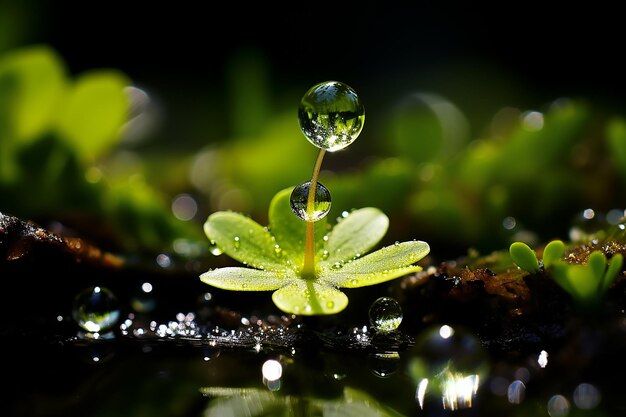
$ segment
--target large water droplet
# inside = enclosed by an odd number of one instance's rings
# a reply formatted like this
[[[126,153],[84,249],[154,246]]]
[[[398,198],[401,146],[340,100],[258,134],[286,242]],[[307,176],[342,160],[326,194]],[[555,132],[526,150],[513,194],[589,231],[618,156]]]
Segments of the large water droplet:
[[[369,311],[370,324],[377,330],[386,331],[396,330],[399,326],[403,318],[402,309],[397,301],[388,297],[380,297],[371,304]]]
[[[310,181],[296,186],[293,190],[290,197],[290,205],[293,212],[301,219],[308,222],[315,222],[320,220],[328,214],[331,204],[331,198],[329,190],[324,186],[318,182],[316,187],[314,199],[313,209],[310,214],[307,209],[308,197],[310,186]]]
[[[365,118],[364,113],[364,107],[354,90],[346,84],[336,81],[328,81],[317,84],[309,89],[302,98],[298,112],[298,116],[302,132],[313,145],[331,152],[344,148],[352,143],[359,135],[363,127]]]
[[[119,319],[120,313],[118,300],[111,291],[103,287],[96,286],[88,288],[79,293],[74,299],[72,316],[79,326],[88,332],[93,333],[105,332],[111,329]]]

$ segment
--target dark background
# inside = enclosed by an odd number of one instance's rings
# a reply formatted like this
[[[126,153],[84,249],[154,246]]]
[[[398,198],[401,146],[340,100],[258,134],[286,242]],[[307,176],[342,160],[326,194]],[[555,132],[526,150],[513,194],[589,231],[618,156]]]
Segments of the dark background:
[[[499,108],[506,105],[528,110],[560,97],[584,97],[603,107],[620,108],[625,87],[622,62],[624,36],[618,11],[597,2],[578,7],[573,4],[502,2],[492,5],[473,2],[382,2],[292,2],[280,7],[267,2],[248,4],[237,2],[99,2],[81,3],[37,1],[9,2],[0,5],[0,22],[14,28],[0,45],[5,48],[43,42],[55,47],[73,73],[110,66],[121,70],[160,99],[167,111],[160,134],[178,139],[198,135],[209,141],[228,136],[228,96],[233,83],[229,69],[234,59],[244,53],[261,63],[275,107],[294,106],[293,97],[300,97],[313,83],[334,78],[352,85],[366,101],[369,116],[376,117],[396,96],[409,89],[441,93],[466,112],[475,136]]]

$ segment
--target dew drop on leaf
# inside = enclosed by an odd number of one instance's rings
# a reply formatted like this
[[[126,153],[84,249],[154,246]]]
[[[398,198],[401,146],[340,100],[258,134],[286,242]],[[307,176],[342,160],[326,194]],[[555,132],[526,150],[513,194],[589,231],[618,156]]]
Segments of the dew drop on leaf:
[[[396,330],[399,326],[403,318],[403,314],[400,306],[398,302],[392,298],[386,297],[380,297],[371,304],[369,311],[370,324],[377,330],[382,331],[387,331]]]
[[[218,256],[222,254],[224,252],[219,248],[214,240],[210,240],[209,247],[209,252],[215,256]]]
[[[109,290],[103,287],[97,286],[85,289],[75,297],[73,305],[72,316],[79,326],[88,332],[93,333],[105,332],[111,329],[116,323],[120,316],[119,304],[115,295]]]
[[[312,212],[310,214],[307,209],[308,195],[310,187],[310,181],[297,185],[293,190],[290,197],[290,204],[292,212],[301,219],[308,222],[315,222],[320,220],[328,214],[331,204],[331,198],[329,190],[325,186],[318,182],[316,187]]]
[[[235,249],[239,249],[240,245],[240,238],[237,236],[235,236],[234,239],[234,247]]]
[[[342,149],[351,144],[359,135],[362,130],[365,118],[364,107],[356,93],[352,88],[342,82],[334,81],[327,81],[315,85],[308,90],[302,98],[298,111],[298,116],[301,129],[307,139],[314,145],[322,149],[332,152]]]
[[[343,266],[344,265],[340,262],[335,262],[332,266],[331,264],[331,268],[337,270],[342,268]]]
[[[328,258],[330,254],[328,250],[324,250],[322,253],[322,259],[324,260],[328,259]]]
[[[282,250],[282,248],[277,244],[275,244],[274,247],[274,252],[276,256],[277,257],[281,257],[283,253]]]

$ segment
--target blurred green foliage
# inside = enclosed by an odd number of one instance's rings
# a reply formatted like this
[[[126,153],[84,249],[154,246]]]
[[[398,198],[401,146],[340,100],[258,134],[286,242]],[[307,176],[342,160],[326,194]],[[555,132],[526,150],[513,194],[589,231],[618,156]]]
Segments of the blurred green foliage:
[[[80,228],[80,236],[90,237],[116,250],[137,250],[154,251],[168,249],[175,238],[201,239],[201,230],[175,219],[160,192],[150,187],[140,171],[136,176],[117,178],[113,175],[107,175],[106,159],[120,142],[128,119],[130,100],[124,89],[132,84],[127,76],[116,70],[102,69],[90,71],[73,78],[68,74],[63,61],[55,51],[45,46],[31,46],[9,52],[0,57],[0,211],[36,221],[60,221],[71,227]]]
[[[158,250],[181,238],[198,244],[195,249],[205,248],[201,225],[213,211],[236,210],[266,224],[267,208],[275,192],[310,179],[316,151],[304,138],[297,124],[298,97],[289,99],[283,108],[273,107],[265,61],[252,52],[241,55],[226,66],[229,98],[223,111],[232,125],[222,139],[202,143],[202,135],[184,142],[168,137],[166,142],[128,146],[120,143],[130,118],[131,103],[125,88],[133,83],[118,70],[93,70],[71,78],[61,58],[49,47],[35,46],[7,52],[0,60],[0,209],[26,218],[64,221],[106,237],[127,250]],[[590,222],[580,214],[587,208],[595,209],[597,222],[610,210],[623,212],[622,194],[626,184],[626,120],[584,98],[559,99],[529,111],[508,107],[495,112],[489,124],[478,129],[455,104],[439,94],[410,91],[384,114],[369,115],[369,103],[364,99],[368,121],[360,138],[351,148],[327,156],[320,179],[332,194],[331,216],[340,216],[342,211],[371,206],[378,207],[392,219],[386,243],[418,237],[432,244],[432,256],[455,256],[471,248],[481,251],[497,250],[519,240],[531,245],[565,236],[573,225]],[[183,192],[196,200],[199,211],[188,221],[179,221],[167,204]]]

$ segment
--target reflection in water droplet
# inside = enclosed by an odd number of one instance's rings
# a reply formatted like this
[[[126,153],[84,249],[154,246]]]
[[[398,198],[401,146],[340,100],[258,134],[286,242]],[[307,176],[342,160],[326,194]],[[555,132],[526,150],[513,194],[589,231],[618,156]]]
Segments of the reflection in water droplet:
[[[600,403],[601,397],[600,391],[593,385],[586,383],[581,383],[574,389],[573,394],[573,401],[577,407],[583,410],[589,410],[595,408]]]
[[[550,417],[566,417],[569,413],[570,405],[568,400],[564,396],[560,395],[553,395],[549,400],[547,406],[547,410]]]
[[[307,209],[308,199],[308,195],[310,187],[310,181],[297,185],[293,190],[290,197],[290,202],[291,210],[301,219],[308,222],[315,222],[320,220],[328,214],[331,206],[331,198],[329,190],[325,186],[318,182],[315,192],[313,208],[312,212],[308,213]]]
[[[209,245],[209,249],[210,253],[214,255],[214,256],[218,256],[222,254],[224,252],[219,248],[214,240],[210,240]]]
[[[274,252],[276,256],[277,257],[281,257],[283,254],[282,248],[277,244],[275,244],[274,247]]]
[[[322,260],[324,260],[328,259],[328,258],[330,254],[328,250],[324,250],[322,253]]]
[[[108,331],[115,325],[118,320],[120,315],[119,304],[117,299],[111,291],[103,287],[97,286],[88,288],[79,293],[74,299],[72,316],[79,326],[89,332],[95,333]]]
[[[371,325],[377,330],[386,331],[396,330],[399,326],[403,318],[402,310],[399,304],[395,299],[387,297],[380,297],[372,303],[369,309],[369,317]]]
[[[346,84],[335,81],[326,81],[318,84],[309,89],[302,98],[298,111],[298,116],[301,129],[307,139],[314,145],[322,149],[332,152],[342,149],[351,144],[361,133],[365,121],[364,107],[354,90]]]
[[[368,361],[370,369],[375,376],[382,378],[386,378],[390,376],[395,373],[398,369],[400,364],[400,356],[398,352],[387,352],[383,353],[379,353],[371,354]]]
[[[509,386],[507,391],[507,395],[508,401],[512,404],[520,404],[524,400],[526,387],[524,383],[519,380],[514,380]]]
[[[441,337],[441,326],[434,326],[423,331],[416,339],[415,344],[409,352],[408,372],[419,389],[419,385],[425,379],[429,380],[428,389],[441,398],[443,407],[452,410],[472,407],[476,395],[481,381],[485,379],[488,372],[488,357],[477,338],[470,333],[459,327],[454,327],[452,332],[444,332],[444,335],[451,334],[447,337]]]

